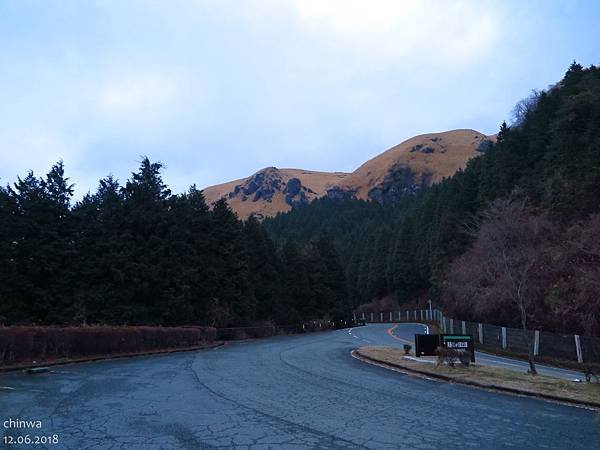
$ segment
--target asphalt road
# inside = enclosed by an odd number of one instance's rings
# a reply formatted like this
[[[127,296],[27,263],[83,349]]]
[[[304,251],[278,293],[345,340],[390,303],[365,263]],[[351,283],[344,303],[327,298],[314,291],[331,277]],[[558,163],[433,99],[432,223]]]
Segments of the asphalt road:
[[[0,427],[7,419],[41,420],[42,429],[1,429],[5,436],[58,434],[59,443],[45,448],[128,448],[406,448],[596,448],[600,438],[600,416],[594,411],[411,377],[358,361],[350,356],[350,350],[362,345],[399,345],[399,341],[386,332],[390,325],[380,324],[353,329],[267,339],[233,344],[211,351],[90,363],[60,367],[54,373],[39,375],[7,374],[0,376],[0,386],[14,387],[12,391],[0,389]],[[408,336],[421,329],[419,325],[403,325],[401,335]],[[13,446],[5,448],[34,448]]]

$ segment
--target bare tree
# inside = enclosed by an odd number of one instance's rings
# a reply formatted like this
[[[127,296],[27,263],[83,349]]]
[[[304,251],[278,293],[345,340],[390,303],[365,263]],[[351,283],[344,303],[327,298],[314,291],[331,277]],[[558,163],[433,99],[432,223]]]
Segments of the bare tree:
[[[540,97],[543,91],[536,90],[534,89],[529,96],[521,100],[517,103],[513,109],[512,114],[512,121],[510,125],[520,127],[529,113],[536,109]]]
[[[494,202],[485,213],[466,227],[466,232],[474,237],[473,244],[465,253],[452,262],[445,274],[443,291],[445,308],[449,313],[466,320],[481,321],[491,321],[498,324],[513,324],[525,320],[525,327],[530,328],[532,323],[552,330],[594,336],[600,333],[600,214],[593,215],[563,229],[560,224],[549,220],[544,214],[525,206],[525,202],[514,194],[511,198]]]
[[[475,238],[472,248],[454,263],[448,277],[448,289],[454,293],[457,303],[467,296],[472,298],[467,301],[473,305],[473,297],[481,299],[473,306],[498,311],[510,311],[509,302],[515,305],[518,311],[520,323],[527,343],[530,373],[536,374],[533,350],[528,328],[528,320],[536,286],[533,281],[535,269],[545,264],[545,253],[540,250],[544,245],[547,235],[552,234],[552,225],[544,216],[532,214],[527,207],[527,200],[515,192],[511,197],[495,200],[490,205],[469,229]]]

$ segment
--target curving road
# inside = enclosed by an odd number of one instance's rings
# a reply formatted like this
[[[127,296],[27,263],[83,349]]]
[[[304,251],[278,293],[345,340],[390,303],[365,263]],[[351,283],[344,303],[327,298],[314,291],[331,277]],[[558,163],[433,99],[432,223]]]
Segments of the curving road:
[[[600,440],[600,420],[597,412],[530,399],[489,392],[456,385],[416,378],[360,362],[350,356],[351,349],[364,345],[402,345],[386,332],[391,325],[381,324],[346,330],[266,339],[233,344],[210,351],[63,366],[54,373],[31,376],[14,373],[0,376],[0,385],[15,390],[0,389],[0,427],[7,418],[42,421],[42,430],[20,430],[21,434],[58,434],[60,442],[47,448],[275,448],[461,448],[593,448]],[[422,330],[421,325],[405,324],[395,329],[398,337],[405,339]],[[17,436],[18,430],[0,428],[5,436]],[[31,448],[12,446],[6,448]]]

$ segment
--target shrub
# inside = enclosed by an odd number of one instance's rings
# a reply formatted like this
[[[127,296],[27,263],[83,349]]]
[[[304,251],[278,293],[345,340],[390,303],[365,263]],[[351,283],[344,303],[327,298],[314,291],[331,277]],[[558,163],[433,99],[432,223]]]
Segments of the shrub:
[[[460,354],[457,350],[452,349],[448,349],[444,347],[437,347],[436,351],[437,357],[437,365],[443,365],[445,364],[451,367],[454,367],[456,362],[459,358]]]
[[[588,364],[584,364],[582,369],[586,380],[586,382],[591,382],[593,377],[594,378],[596,383],[600,382],[600,365],[587,363]]]
[[[82,327],[22,327],[0,327],[0,365],[37,361],[47,361],[65,358],[77,358],[93,356],[143,353],[158,350],[195,347],[216,340],[216,330],[211,327],[160,327],[140,326],[120,327],[104,326]]]
[[[468,367],[470,364],[472,355],[470,351],[463,351],[465,352],[460,352],[459,358],[462,365],[466,367]]]

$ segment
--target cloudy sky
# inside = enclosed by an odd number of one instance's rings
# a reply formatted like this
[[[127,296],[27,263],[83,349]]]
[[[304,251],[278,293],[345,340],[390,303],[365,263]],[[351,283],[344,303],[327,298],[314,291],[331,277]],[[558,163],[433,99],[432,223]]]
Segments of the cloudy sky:
[[[35,0],[0,0],[0,183],[5,184],[32,169],[39,176],[62,157],[78,197],[97,186],[97,180],[111,172],[123,182],[137,166],[142,154],[166,164],[165,179],[176,193],[194,183],[202,187],[249,175],[264,166],[350,171],[369,158],[415,134],[471,127],[489,135],[496,132],[501,121],[509,118],[513,105],[535,88],[544,88],[561,78],[572,59],[586,65],[600,64],[600,2],[565,1],[339,0]]]

